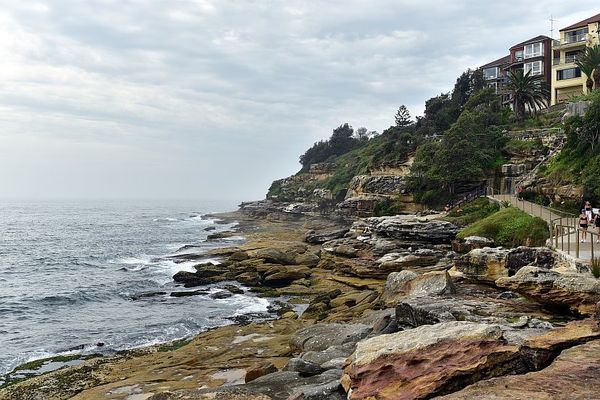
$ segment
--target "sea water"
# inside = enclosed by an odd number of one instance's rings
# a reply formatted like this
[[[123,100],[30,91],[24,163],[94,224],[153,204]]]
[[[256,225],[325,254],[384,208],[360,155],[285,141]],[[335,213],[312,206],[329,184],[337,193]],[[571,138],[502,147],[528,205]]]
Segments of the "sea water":
[[[246,293],[219,300],[204,295],[184,297],[170,297],[169,292],[184,290],[173,283],[172,276],[180,270],[193,271],[198,261],[178,261],[170,257],[185,245],[192,245],[193,252],[203,252],[215,247],[239,244],[241,238],[224,239],[216,242],[206,241],[208,234],[231,229],[234,223],[225,224],[205,214],[235,209],[234,203],[189,201],[89,201],[69,201],[65,200],[33,201],[0,200],[0,377],[24,362],[59,354],[111,352],[188,337],[208,328],[226,324],[236,315],[265,312],[269,303],[265,300]],[[155,292],[166,292],[166,295],[151,295]]]

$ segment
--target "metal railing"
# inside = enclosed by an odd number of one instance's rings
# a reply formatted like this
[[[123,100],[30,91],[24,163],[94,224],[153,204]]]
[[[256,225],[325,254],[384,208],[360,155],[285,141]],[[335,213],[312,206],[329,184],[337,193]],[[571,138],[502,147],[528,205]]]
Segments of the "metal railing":
[[[448,208],[453,209],[465,203],[467,203],[477,198],[482,197],[487,195],[487,187],[481,186],[463,195],[463,197],[456,200],[451,203],[449,203]]]

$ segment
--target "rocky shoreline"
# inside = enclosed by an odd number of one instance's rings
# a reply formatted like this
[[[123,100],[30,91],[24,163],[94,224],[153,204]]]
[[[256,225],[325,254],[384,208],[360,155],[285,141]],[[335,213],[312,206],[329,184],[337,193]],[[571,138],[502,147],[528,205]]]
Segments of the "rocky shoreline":
[[[600,387],[600,332],[596,305],[600,300],[600,284],[585,267],[570,264],[549,249],[521,247],[514,249],[496,248],[482,237],[455,242],[457,227],[432,215],[405,215],[351,220],[323,218],[317,210],[265,201],[243,204],[239,212],[218,216],[240,221],[239,230],[248,240],[241,246],[217,249],[208,255],[222,259],[221,264],[199,263],[195,273],[179,273],[173,278],[183,286],[197,291],[210,284],[230,285],[229,290],[247,290],[273,299],[271,310],[281,318],[257,323],[242,317],[233,325],[213,329],[177,346],[159,346],[93,359],[0,389],[0,399],[127,399],[131,400],[206,399],[306,400],[337,399],[533,399],[594,399]]]

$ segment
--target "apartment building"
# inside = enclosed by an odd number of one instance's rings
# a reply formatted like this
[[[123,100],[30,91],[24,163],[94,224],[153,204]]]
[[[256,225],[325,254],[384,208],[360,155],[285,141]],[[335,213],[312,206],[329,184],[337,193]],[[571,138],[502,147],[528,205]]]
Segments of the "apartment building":
[[[600,14],[591,17],[561,29],[559,40],[555,40],[553,44],[553,58],[551,92],[551,104],[553,105],[568,100],[570,97],[587,93],[586,78],[581,72],[575,63],[578,55],[585,51],[585,47],[600,44],[599,32],[600,28]]]
[[[540,35],[512,46],[509,50],[509,54],[506,56],[482,66],[484,77],[488,85],[496,88],[496,92],[502,95],[502,99],[504,103],[510,103],[510,95],[503,92],[503,88],[508,81],[508,76],[511,71],[522,70],[526,73],[530,72],[532,76],[537,76],[550,86],[551,78],[552,40],[550,37]]]

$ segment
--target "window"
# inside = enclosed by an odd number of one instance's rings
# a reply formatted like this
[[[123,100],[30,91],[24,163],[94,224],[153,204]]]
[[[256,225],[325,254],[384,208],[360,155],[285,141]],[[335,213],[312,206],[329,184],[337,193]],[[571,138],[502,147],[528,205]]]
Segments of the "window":
[[[574,63],[577,59],[582,53],[581,51],[571,51],[565,53],[565,63]]]
[[[537,42],[539,43],[534,43],[526,45],[524,49],[524,59],[541,56],[543,55],[543,47],[541,42]]]
[[[564,43],[572,43],[584,41],[586,40],[586,36],[588,32],[588,28],[586,27],[584,28],[567,32],[564,33]]]
[[[498,93],[498,82],[490,82],[488,85],[488,87],[490,87],[494,88],[494,92],[497,93]]]
[[[581,77],[581,70],[578,68],[568,68],[570,69],[558,70],[557,73],[557,80],[563,80],[576,78]]]
[[[539,75],[543,74],[542,67],[542,62],[540,61],[534,61],[536,62],[525,63],[524,66],[524,74],[526,74],[530,71],[532,76]]]
[[[498,76],[498,67],[490,67],[492,68],[487,68],[483,71],[485,80],[486,79],[496,79]]]
[[[522,61],[523,59],[523,50],[519,50],[515,51],[515,61]]]

